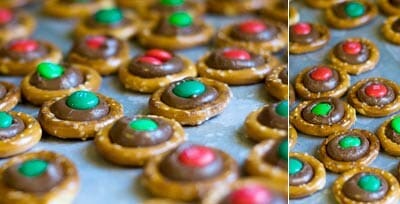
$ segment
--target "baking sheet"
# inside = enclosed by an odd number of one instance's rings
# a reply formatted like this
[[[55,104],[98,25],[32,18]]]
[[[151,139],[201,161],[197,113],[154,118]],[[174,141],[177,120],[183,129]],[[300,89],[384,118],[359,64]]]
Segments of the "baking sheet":
[[[302,55],[290,55],[290,81],[293,83],[296,76],[303,68],[314,65],[328,63],[327,57],[327,53],[333,48],[335,44],[349,37],[364,37],[373,41],[379,48],[381,55],[380,61],[375,69],[369,72],[355,76],[351,75],[351,85],[362,79],[372,77],[383,77],[394,81],[400,84],[400,47],[388,43],[383,37],[380,32],[381,26],[386,17],[380,14],[374,21],[362,27],[350,30],[340,30],[330,29],[331,33],[331,39],[328,45],[316,52]],[[335,203],[331,188],[332,184],[338,175],[327,171],[327,182],[324,189],[313,195],[302,199],[292,200],[289,202],[294,204],[311,203]],[[301,21],[316,22],[326,24],[323,10],[312,9],[306,5],[303,1],[297,1],[290,4],[295,6],[300,13]],[[306,152],[316,157],[316,152],[323,140],[322,138],[307,136],[303,134],[299,134],[298,140],[295,148],[291,151],[298,152]],[[380,168],[391,172],[396,175],[395,169],[399,162],[398,158],[390,156],[381,150],[379,157],[369,166]],[[353,128],[366,129],[375,132],[377,129],[389,116],[381,118],[368,118],[357,114],[357,119]]]
[[[150,197],[149,193],[139,184],[138,180],[142,172],[142,168],[125,168],[114,165],[103,160],[96,152],[93,141],[63,140],[44,135],[40,143],[30,151],[51,150],[65,155],[74,162],[79,172],[81,183],[81,188],[74,203],[80,204],[97,203],[116,203],[120,204],[131,203],[138,203]],[[260,107],[269,100],[262,84],[258,85],[231,87],[233,98],[224,112],[219,116],[214,118],[198,127],[184,127],[190,141],[219,148],[233,156],[241,165],[253,144],[244,137],[243,124],[246,116],[252,111]],[[60,21],[44,16],[40,13],[40,7],[36,5],[27,9],[36,16],[38,21],[38,27],[34,37],[50,41],[56,44],[63,50],[64,54],[68,52],[72,44],[70,36],[71,31],[74,27],[75,21],[67,20]],[[104,77],[100,92],[115,99],[123,104],[126,115],[144,114],[148,113],[147,104],[149,95],[135,93],[124,90],[116,76]],[[251,16],[231,17],[206,16],[206,21],[218,28],[250,17]],[[204,46],[179,52],[195,61],[201,57],[210,47]],[[38,108],[22,103],[14,110],[28,113],[37,116]],[[12,77],[0,76],[0,80],[8,81],[17,84],[21,81],[21,77]],[[138,54],[141,49],[135,43],[131,43],[132,55]],[[0,165],[7,160],[2,159]]]

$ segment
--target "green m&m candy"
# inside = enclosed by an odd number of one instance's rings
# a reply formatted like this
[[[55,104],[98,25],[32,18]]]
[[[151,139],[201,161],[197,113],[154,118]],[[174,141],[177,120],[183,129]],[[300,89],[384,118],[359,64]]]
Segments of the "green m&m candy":
[[[400,117],[397,117],[392,120],[390,126],[391,124],[391,127],[395,132],[400,134]]]
[[[289,109],[288,111],[289,107],[289,104],[287,100],[283,101],[282,101],[276,106],[275,111],[277,114],[283,117],[288,117]]]
[[[120,9],[116,8],[109,8],[107,9],[102,9],[96,12],[94,16],[96,22],[106,24],[113,24],[118,23],[122,21],[124,17],[122,12]]]
[[[0,128],[8,128],[12,125],[13,119],[13,118],[9,113],[5,112],[0,112]]]
[[[37,67],[37,72],[42,78],[50,80],[53,79],[61,77],[64,73],[64,67],[61,66],[61,65],[49,62],[41,62]]]
[[[377,176],[370,174],[360,177],[360,178],[357,184],[358,184],[359,187],[366,191],[371,192],[375,192],[379,190],[381,186],[381,182],[379,178]]]
[[[303,162],[296,158],[290,158],[289,161],[289,175],[293,175],[298,173],[299,172],[303,169]]]
[[[40,159],[32,159],[22,163],[18,169],[19,173],[27,177],[36,177],[41,175],[46,171],[48,166],[48,162]]]
[[[324,102],[320,103],[319,103],[313,107],[311,111],[314,115],[321,116],[327,116],[330,112],[332,108],[332,105],[328,103],[322,103]]]
[[[184,0],[160,0],[160,3],[167,6],[180,6],[184,4]]]
[[[91,109],[95,107],[99,104],[100,101],[97,95],[94,93],[90,91],[77,91],[68,96],[68,97],[66,101],[66,104],[71,108],[79,110],[87,110]]]
[[[206,90],[206,86],[201,82],[197,80],[186,80],[188,81],[183,81],[177,85],[173,88],[172,92],[176,95],[183,98],[190,98],[198,96],[203,94]]]
[[[281,159],[287,161],[288,159],[288,155],[289,149],[288,140],[285,140],[279,144],[278,150],[278,154]]]
[[[361,139],[359,137],[355,136],[347,136],[343,137],[343,138],[339,140],[339,144],[341,148],[345,149],[355,147],[359,147],[361,144]]]
[[[158,129],[158,125],[157,124],[154,120],[147,118],[139,118],[141,119],[137,119],[130,122],[130,124],[129,124],[132,129],[136,131],[153,131]]]
[[[187,27],[193,24],[193,19],[191,15],[186,12],[180,11],[181,12],[176,12],[170,15],[168,19],[168,21],[171,25],[179,27]]]
[[[356,18],[361,16],[365,14],[365,7],[362,3],[354,1],[350,2],[348,2],[345,7],[345,12],[348,16],[352,18]]]

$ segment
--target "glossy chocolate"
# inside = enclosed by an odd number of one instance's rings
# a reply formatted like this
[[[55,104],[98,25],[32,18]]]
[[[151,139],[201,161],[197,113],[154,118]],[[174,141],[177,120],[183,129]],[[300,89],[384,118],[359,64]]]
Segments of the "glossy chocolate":
[[[194,22],[192,25],[184,27],[180,27],[172,25],[170,23],[168,20],[168,18],[163,18],[158,22],[157,26],[154,27],[153,32],[158,35],[167,36],[173,36],[186,35],[190,35],[198,33],[200,33],[203,28],[203,27],[199,25]]]
[[[37,41],[38,46],[35,50],[27,52],[21,52],[15,51],[11,49],[12,45],[17,41],[15,40],[10,42],[9,42],[4,46],[0,49],[0,54],[2,57],[6,57],[16,61],[23,62],[28,62],[37,59],[41,58],[47,55],[49,52],[48,48],[42,43],[39,41]]]
[[[171,126],[165,121],[161,119],[157,118],[149,118],[157,123],[158,127],[155,131],[137,131],[130,127],[130,122],[138,118],[123,117],[114,123],[113,127],[110,129],[109,136],[112,143],[118,144],[124,147],[145,147],[157,145],[161,143],[166,141],[171,138],[173,134],[173,130]]]
[[[366,155],[369,151],[370,143],[366,136],[357,132],[353,131],[349,131],[345,133],[336,137],[329,142],[326,146],[326,150],[328,155],[335,160],[339,161],[343,161],[347,162],[351,161],[355,161],[361,158]],[[358,137],[361,141],[361,145],[357,147],[342,148],[339,143],[341,139],[342,139],[347,136],[354,136]],[[367,134],[366,130],[364,133]]]
[[[400,144],[400,134],[399,134],[391,127],[391,123],[388,123],[385,129],[385,136],[391,140],[393,142],[397,144]]]
[[[260,32],[254,33],[248,33],[244,32],[240,29],[240,25],[234,25],[231,30],[230,35],[233,38],[242,41],[251,41],[256,42],[269,41],[275,39],[279,32],[279,29],[275,26],[269,23],[265,23],[266,29]]]
[[[312,68],[305,74],[304,75],[302,83],[303,83],[304,87],[305,87],[310,91],[315,93],[324,92],[332,90],[336,88],[340,82],[339,74],[337,70],[333,69],[329,69],[332,71],[332,76],[328,79],[323,81],[315,80],[310,76],[312,72],[316,70],[319,67],[315,67],[313,68]]]
[[[334,7],[332,7],[334,14],[338,17],[344,19],[351,19],[353,18],[346,13],[346,9],[345,9],[348,3],[351,3],[351,1],[346,2],[338,3],[332,6]],[[369,8],[366,5],[365,7],[366,11],[364,12],[367,13]],[[362,3],[358,1],[357,1],[355,2]]]
[[[396,96],[393,90],[390,86],[386,85],[385,86],[387,90],[387,94],[381,97],[375,97],[367,95],[365,90],[367,89],[365,88],[372,84],[381,84],[381,82],[371,80],[366,83],[358,90],[357,91],[357,96],[359,100],[371,106],[382,106],[390,103],[394,100]]]
[[[276,109],[277,103],[273,103],[275,104],[270,104],[269,106],[265,106],[259,114],[257,118],[257,121],[265,126],[275,128],[286,130],[288,128],[288,124],[287,122],[288,118],[287,117],[283,117],[276,113]]]
[[[2,140],[6,139],[11,138],[22,132],[25,128],[25,125],[23,121],[18,117],[13,117],[13,121],[10,127],[6,128],[0,128],[0,140]]]
[[[3,179],[7,186],[11,188],[25,192],[32,193],[45,193],[49,191],[56,186],[62,181],[64,177],[64,173],[62,168],[60,164],[56,163],[49,162],[46,171],[42,174],[36,177],[29,177],[22,175],[19,171],[20,164],[12,166],[5,170]]]
[[[372,174],[379,178],[381,182],[381,186],[378,191],[374,192],[370,192],[363,190],[360,186],[359,188],[358,182],[361,177],[365,175],[371,174],[372,173],[368,173],[360,172],[352,177],[344,183],[342,190],[343,194],[352,199],[361,202],[370,202],[377,201],[381,199],[386,196],[387,191],[388,193],[389,187],[387,181],[382,177],[380,175]]]
[[[304,161],[302,161],[303,165],[302,169],[298,172],[296,174],[290,175],[289,176],[289,185],[292,186],[297,186],[308,183],[314,176],[314,170],[311,166],[311,165]]]
[[[205,62],[207,66],[214,69],[225,70],[236,70],[245,69],[249,68],[263,66],[261,65],[266,64],[266,62],[263,56],[252,53],[249,53],[250,57],[250,59],[231,59],[224,56],[224,52],[230,50],[235,49],[233,48],[226,48],[222,49],[219,49],[212,52],[208,57]]]
[[[263,161],[271,165],[280,167],[282,169],[286,171],[287,171],[288,167],[288,162],[287,160],[283,160],[279,155],[279,147],[281,143],[282,142],[275,142],[272,147],[265,152],[263,156]]]
[[[193,144],[185,143],[164,157],[159,166],[160,171],[163,175],[169,179],[181,181],[186,182],[194,181],[198,181],[210,179],[217,177],[224,169],[224,163],[223,159],[218,151],[213,150],[214,154],[215,154],[215,158],[212,162],[205,166],[201,167],[194,167],[183,164],[179,161],[179,154],[186,148],[190,147]]]
[[[202,94],[198,96],[191,98],[186,98],[180,97],[173,93],[173,91],[174,87],[185,80],[193,80],[190,78],[186,78],[186,79],[179,81],[171,83],[165,90],[162,94],[161,97],[161,101],[170,106],[175,108],[182,109],[191,109],[200,107],[205,104],[209,103],[213,101],[217,98],[219,94],[217,90],[213,87],[205,84],[206,88],[206,91]]]
[[[362,44],[362,46],[361,51],[357,54],[352,54],[346,53],[343,49],[343,44],[346,42],[341,42],[334,47],[334,55],[342,61],[343,61],[350,64],[356,64],[354,65],[365,63],[370,57],[370,51],[366,45],[364,44]]]
[[[296,34],[296,33],[293,28],[293,26],[290,26],[289,29],[289,36],[290,42],[298,43],[303,44],[308,44],[313,42],[320,38],[321,35],[314,25],[310,24],[311,28],[311,32],[307,34],[302,35],[300,34]]]
[[[78,69],[77,69],[70,65],[64,65],[65,70],[64,74],[60,77],[52,79],[46,79],[42,77],[36,72],[31,76],[30,81],[29,81],[31,85],[44,90],[59,90],[72,88],[84,83],[85,79],[85,78],[82,72]]]
[[[90,121],[97,120],[105,116],[109,113],[109,106],[104,99],[100,98],[99,97],[100,102],[99,103],[95,108],[86,110],[82,110],[74,109],[68,106],[66,102],[67,98],[68,97],[65,97],[55,102],[50,106],[50,110],[57,118],[62,120],[77,121]]]
[[[104,59],[117,55],[121,47],[121,41],[117,39],[110,36],[86,36],[86,37],[79,39],[75,41],[73,46],[71,52],[76,53],[85,57],[92,59]],[[104,43],[103,41],[100,46],[96,48],[93,48],[87,45],[87,41],[96,37],[104,39]]]
[[[181,72],[184,68],[184,64],[183,60],[179,56],[175,55],[170,59],[166,61],[159,65],[143,62],[142,63],[139,59],[143,56],[141,55],[134,58],[133,58],[128,66],[129,72],[133,74],[134,75],[144,78],[148,78],[163,77],[168,75],[175,74]]]
[[[336,123],[340,121],[343,117],[345,112],[343,102],[336,98],[321,98],[323,99],[318,99],[311,102],[308,106],[303,109],[302,114],[303,119],[309,123],[320,125],[331,125]],[[331,105],[332,109],[327,116],[320,116],[316,115],[311,112],[314,107],[315,106],[320,103],[327,103]]]

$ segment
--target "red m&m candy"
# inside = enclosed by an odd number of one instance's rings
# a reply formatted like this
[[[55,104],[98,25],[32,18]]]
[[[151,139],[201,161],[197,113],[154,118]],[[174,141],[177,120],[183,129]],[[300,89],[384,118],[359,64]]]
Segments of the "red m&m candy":
[[[178,157],[179,161],[183,164],[187,166],[194,167],[203,167],[209,164],[215,160],[215,154],[213,150],[204,146],[194,145],[189,147],[188,147],[181,152],[180,153]]]
[[[164,62],[169,60],[173,57],[171,53],[167,51],[160,49],[150,49],[152,50],[148,50],[145,54],[145,56],[150,56],[158,59]]]
[[[10,10],[6,9],[1,9],[0,7],[0,24],[3,24],[8,22],[12,20],[13,16],[12,12]]]
[[[311,25],[309,23],[301,22],[302,23],[298,23],[294,25],[293,26],[292,28],[295,34],[300,35],[306,35],[310,33],[311,33],[312,29]]]
[[[327,67],[321,67],[323,66],[319,67],[318,67],[313,70],[310,75],[311,78],[318,81],[325,81],[332,77],[333,73],[331,69]]]
[[[365,89],[365,93],[369,96],[372,97],[376,97],[376,98],[385,96],[386,95],[388,91],[386,86],[382,84],[378,83],[374,83],[376,84],[372,84],[368,85]]]
[[[229,59],[238,60],[247,60],[251,59],[251,56],[247,51],[239,49],[231,49],[223,52],[223,56]]]
[[[256,20],[250,20],[248,21],[243,22],[239,25],[239,29],[243,32],[253,34],[259,33],[267,29],[267,26],[262,21]]]
[[[156,58],[149,56],[142,56],[138,58],[138,61],[142,63],[145,63],[153,65],[160,65],[164,63],[160,60]]]
[[[247,186],[237,189],[230,194],[229,196],[229,200],[231,204],[263,204],[270,203],[272,199],[271,193],[263,187],[258,185],[250,185],[252,186]]]
[[[95,36],[88,38],[86,41],[86,45],[91,48],[94,49],[98,49],[103,46],[107,39],[105,36]]]
[[[19,52],[24,53],[31,52],[35,50],[39,47],[39,45],[37,41],[30,39],[25,39],[21,40],[18,40],[13,42],[10,47],[9,49],[15,52]]]
[[[344,43],[343,43],[342,47],[344,52],[348,54],[356,54],[360,53],[362,48],[362,44],[359,42],[354,42],[348,41]]]

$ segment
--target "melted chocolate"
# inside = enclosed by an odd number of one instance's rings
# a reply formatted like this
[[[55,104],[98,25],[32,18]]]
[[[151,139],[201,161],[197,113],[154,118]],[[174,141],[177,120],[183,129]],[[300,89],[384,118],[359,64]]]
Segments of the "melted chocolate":
[[[264,41],[269,41],[275,39],[279,31],[277,27],[271,24],[268,24],[266,23],[267,30],[266,28],[264,31],[256,33],[248,33],[244,32],[240,29],[240,25],[236,25],[232,27],[232,29],[230,33],[230,36],[235,39],[242,41],[253,41],[257,42]]]
[[[371,106],[383,106],[390,103],[394,100],[396,96],[393,90],[390,86],[386,85],[387,91],[386,95],[382,97],[378,97],[368,96],[365,91],[366,87],[372,84],[380,84],[381,82],[373,80],[371,80],[364,84],[357,92],[357,96],[359,100]]]
[[[334,55],[340,59],[342,61],[346,62],[350,64],[361,64],[366,62],[370,57],[370,51],[366,45],[362,44],[362,47],[360,53],[356,54],[350,54],[346,53],[343,49],[343,44],[346,42],[342,42],[342,43],[337,44],[334,49]]]
[[[394,5],[392,6],[400,7],[400,0],[389,0],[390,4]]]
[[[158,129],[153,131],[137,131],[131,128],[129,125],[132,120],[139,119],[135,118],[123,117],[116,122],[111,129],[109,133],[109,136],[112,143],[115,143],[125,147],[145,147],[157,145],[168,140],[172,136],[173,132],[172,127],[165,121],[161,119],[157,118],[149,118],[156,122],[158,126]]]
[[[346,7],[349,2],[341,2],[343,3],[334,4],[332,8],[335,15],[340,18],[345,19],[352,19],[352,17],[348,15],[347,14],[345,10]],[[365,5],[364,5],[366,10],[365,13],[367,13],[369,8]]]
[[[85,78],[80,70],[68,65],[65,65],[65,70],[64,74],[60,77],[53,79],[46,79],[42,77],[36,72],[33,74],[30,80],[30,84],[40,89],[47,90],[59,90],[72,88],[84,83]]]
[[[228,50],[233,49],[231,48],[225,48],[223,49],[219,49],[212,52],[205,62],[207,66],[214,69],[225,70],[235,70],[246,69],[254,67],[258,67],[266,63],[266,62],[263,56],[252,53],[249,53],[251,57],[250,59],[246,60],[247,59],[242,60],[238,59],[230,59],[226,57],[225,57],[223,53]]]
[[[385,196],[388,191],[389,187],[387,182],[384,178],[379,175],[372,174],[373,173],[368,173],[360,172],[352,177],[344,183],[342,190],[343,194],[352,199],[361,202],[370,202],[377,201],[381,199]],[[381,181],[381,185],[380,189],[376,192],[369,192],[364,190],[360,187],[358,186],[358,182],[361,177],[365,175],[372,175],[370,174],[377,176],[380,180]]]
[[[98,105],[92,109],[86,110],[80,110],[71,108],[66,104],[67,97],[65,97],[57,101],[50,106],[50,110],[57,118],[62,120],[77,121],[88,121],[97,120],[105,116],[109,113],[109,107],[107,103],[101,98],[99,98],[100,101]]]
[[[94,15],[90,18],[87,18],[86,22],[85,23],[87,27],[94,28],[109,28],[111,29],[120,27],[125,26],[129,26],[131,24],[131,20],[126,18],[124,18],[120,21],[115,23],[101,23],[97,22]]]
[[[284,84],[288,85],[288,73],[287,66],[285,66],[285,68],[279,73],[278,77],[282,82],[282,84]]]
[[[292,186],[298,186],[310,182],[314,176],[314,170],[307,162],[303,161],[302,160],[303,166],[303,167],[300,171],[295,174],[291,175],[289,175],[289,185]]]
[[[168,154],[161,162],[159,166],[160,172],[169,179],[181,181],[197,181],[209,179],[214,178],[222,172],[224,167],[223,163],[224,163],[223,159],[220,154],[220,153],[214,150],[215,155],[215,159],[209,164],[203,167],[193,167],[182,164],[179,160],[179,154],[186,148],[191,145],[187,143],[180,146],[174,151]]]
[[[20,52],[14,51],[11,49],[10,48],[13,44],[16,41],[12,41],[8,43],[5,46],[0,49],[0,55],[3,57],[7,57],[11,59],[11,60],[20,61],[30,61],[41,58],[47,55],[49,52],[48,48],[41,42],[39,41],[37,42],[39,46],[38,47],[36,50],[28,52]]]
[[[290,42],[293,42],[303,44],[308,44],[313,42],[320,38],[321,35],[314,25],[310,24],[311,28],[311,32],[305,35],[302,35],[296,34],[293,28],[293,26],[290,26],[289,31],[289,36]]]
[[[391,141],[395,143],[400,144],[400,134],[398,134],[391,126],[391,124],[390,121],[386,127],[385,132],[386,137],[390,139]]]
[[[168,86],[161,96],[161,101],[170,106],[175,108],[182,109],[191,109],[196,108],[213,101],[217,98],[219,93],[218,92],[214,87],[204,84],[206,87],[206,91],[202,94],[198,96],[191,98],[183,98],[176,95],[173,92],[174,87],[180,83],[184,81],[183,80],[172,83]],[[192,79],[188,78],[184,80],[190,80]]]
[[[392,26],[392,30],[395,32],[400,33],[400,19],[397,19],[397,20],[393,22]]]
[[[25,128],[25,125],[23,121],[18,117],[13,117],[13,121],[10,127],[6,128],[0,128],[0,140],[2,140],[6,139],[11,138],[22,132]]]
[[[283,117],[277,114],[275,109],[276,109],[277,104],[270,104],[269,106],[265,106],[259,114],[257,118],[258,122],[259,122],[265,126],[286,130],[288,128],[288,124],[287,122],[288,118],[287,117]]]
[[[8,91],[6,87],[2,84],[0,82],[0,99],[4,98]]]
[[[287,171],[288,165],[288,161],[286,160],[281,159],[281,158],[279,155],[279,146],[281,142],[276,142],[269,150],[265,152],[263,156],[263,160],[269,164],[280,167],[281,168]]]
[[[337,70],[333,69],[331,69],[332,73],[332,77],[324,81],[321,81],[315,80],[310,76],[312,72],[316,70],[319,67],[315,67],[313,68],[312,68],[304,75],[302,83],[308,90],[314,93],[324,92],[332,90],[335,88],[336,88],[340,81],[339,78],[339,74]]]
[[[148,78],[163,77],[167,75],[175,74],[181,72],[184,68],[184,64],[183,59],[176,55],[175,54],[172,58],[160,65],[155,65],[148,63],[144,63],[137,60],[142,56],[138,56],[131,60],[131,61],[128,67],[130,73],[137,76],[144,78]]]
[[[183,27],[178,27],[170,24],[167,18],[162,18],[159,22],[157,26],[155,26],[153,32],[158,35],[166,36],[170,36],[189,35],[198,33],[204,28],[194,22],[191,26]]]
[[[27,177],[21,174],[19,171],[20,164],[14,165],[5,170],[3,179],[8,186],[15,189],[26,192],[33,193],[45,193],[49,191],[60,183],[63,179],[64,173],[60,164],[56,163],[49,163],[46,172],[39,176],[35,177]]]
[[[327,125],[331,125],[336,123],[340,121],[343,117],[345,112],[343,102],[336,98],[321,98],[323,99],[319,99],[315,100],[306,107],[303,109],[302,114],[303,119],[310,123],[314,124]],[[329,103],[332,107],[332,109],[327,116],[320,116],[316,115],[311,112],[313,107],[317,105],[319,103]]]
[[[332,158],[335,160],[340,161],[355,161],[361,158],[369,152],[369,149],[370,143],[366,136],[364,134],[360,134],[357,132],[353,131],[349,131],[339,136],[338,136],[329,142],[326,146],[327,154]],[[347,136],[357,136],[361,141],[361,145],[357,147],[343,148],[341,147],[339,143],[342,138],[346,137]],[[366,131],[362,133],[368,134]]]
[[[106,38],[105,42],[98,49],[94,49],[88,46],[86,42],[86,40],[95,36],[87,36],[85,37],[80,39],[76,41],[75,42],[72,48],[71,52],[74,52],[91,59],[103,59],[111,57],[116,55],[119,51],[121,46],[121,42],[117,39],[110,36],[105,36]]]

